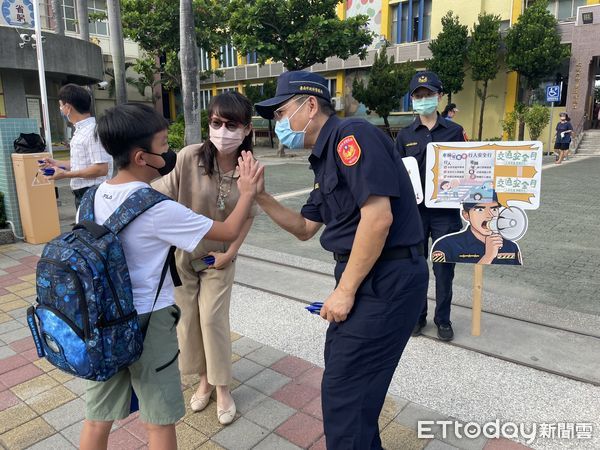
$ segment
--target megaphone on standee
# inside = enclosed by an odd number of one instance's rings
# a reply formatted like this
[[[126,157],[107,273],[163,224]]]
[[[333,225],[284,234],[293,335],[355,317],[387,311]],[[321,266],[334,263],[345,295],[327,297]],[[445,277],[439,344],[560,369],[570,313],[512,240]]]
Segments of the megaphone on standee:
[[[491,220],[488,227],[494,232],[500,234],[505,240],[516,241],[522,238],[526,233],[528,226],[528,220],[524,210],[519,208],[512,206],[514,207],[506,207],[500,210],[498,217]]]

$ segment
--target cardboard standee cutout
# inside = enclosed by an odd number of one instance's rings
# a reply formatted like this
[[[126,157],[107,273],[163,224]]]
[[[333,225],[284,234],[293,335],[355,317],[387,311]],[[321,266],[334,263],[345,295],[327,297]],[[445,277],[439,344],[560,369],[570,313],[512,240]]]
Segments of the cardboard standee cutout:
[[[540,200],[542,152],[541,142],[472,142],[432,143],[428,145],[425,191],[425,201],[428,208],[460,208],[462,217],[467,226],[460,231],[441,237],[432,245],[430,256],[432,262],[513,265],[522,265],[522,255],[519,247],[515,242],[525,235],[528,223],[524,209],[538,209]]]
[[[502,207],[497,199],[497,194],[492,190],[486,193],[489,197],[480,196],[481,191],[477,187],[468,194],[468,200],[462,203],[462,217],[467,224],[463,230],[443,236],[433,243],[430,256],[432,262],[441,263],[465,263],[511,265],[522,265],[522,260],[520,248],[510,237],[515,235],[514,231],[519,225],[522,229],[522,224],[517,223],[517,219],[503,217],[503,214],[510,215],[518,214],[515,207],[509,208]],[[520,230],[520,236],[524,235],[524,230]],[[526,217],[521,209],[522,217]],[[504,229],[509,231],[503,234]]]

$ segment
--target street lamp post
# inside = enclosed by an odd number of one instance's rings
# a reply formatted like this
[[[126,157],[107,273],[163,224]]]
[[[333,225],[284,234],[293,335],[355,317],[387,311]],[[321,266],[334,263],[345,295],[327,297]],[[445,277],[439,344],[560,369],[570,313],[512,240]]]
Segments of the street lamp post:
[[[38,0],[32,0],[34,13],[34,24],[35,32],[34,36],[35,42],[34,46],[36,50],[41,101],[43,125],[47,148],[51,155],[53,154],[48,110],[46,85],[45,78],[45,70],[43,52],[43,39],[41,31],[41,24],[39,6]]]

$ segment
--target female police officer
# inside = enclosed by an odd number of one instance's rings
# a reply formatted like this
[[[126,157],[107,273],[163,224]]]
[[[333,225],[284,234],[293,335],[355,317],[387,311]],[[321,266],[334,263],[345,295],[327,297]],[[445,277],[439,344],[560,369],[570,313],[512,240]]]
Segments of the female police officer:
[[[378,426],[378,418],[393,374],[422,307],[421,301],[427,290],[428,272],[422,249],[423,232],[412,187],[406,170],[390,139],[374,126],[361,119],[342,120],[334,115],[325,78],[302,70],[283,73],[278,80],[276,97],[255,105],[259,115],[277,120],[276,132],[281,142],[291,148],[313,148],[309,160],[315,176],[314,188],[300,213],[285,208],[260,187],[257,202],[278,225],[301,240],[310,239],[324,223],[321,245],[334,254],[336,287],[324,303],[320,315],[330,322],[325,343],[325,370],[322,383],[322,403],[327,449],[381,449]]]

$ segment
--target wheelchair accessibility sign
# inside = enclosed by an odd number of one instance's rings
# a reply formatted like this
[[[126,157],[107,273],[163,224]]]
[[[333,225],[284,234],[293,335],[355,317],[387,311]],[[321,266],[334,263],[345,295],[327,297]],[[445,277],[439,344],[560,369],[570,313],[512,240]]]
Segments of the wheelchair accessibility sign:
[[[558,85],[551,85],[546,87],[546,101],[549,102],[560,102],[561,98],[560,86]]]

